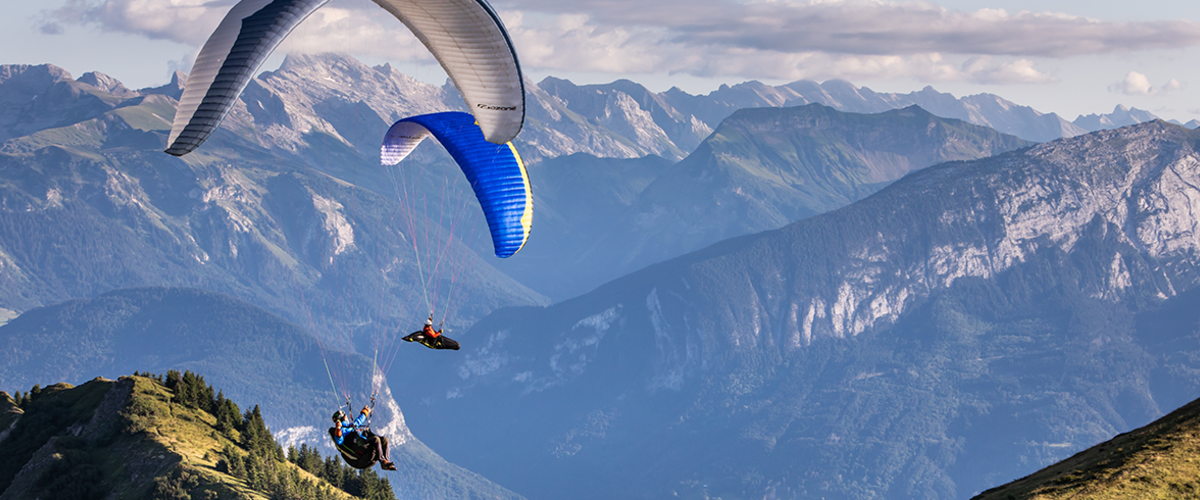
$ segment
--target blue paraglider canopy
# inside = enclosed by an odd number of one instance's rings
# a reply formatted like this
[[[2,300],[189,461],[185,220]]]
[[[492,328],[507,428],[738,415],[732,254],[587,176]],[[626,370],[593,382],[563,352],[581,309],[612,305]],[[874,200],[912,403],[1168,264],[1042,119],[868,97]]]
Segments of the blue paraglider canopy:
[[[381,164],[394,166],[411,153],[426,137],[433,136],[449,152],[470,183],[485,215],[492,236],[495,252],[498,257],[509,257],[521,249],[528,239],[532,223],[533,201],[527,171],[512,143],[499,144],[489,143],[472,115],[461,112],[442,112],[404,118],[394,123],[385,136],[381,149]]]

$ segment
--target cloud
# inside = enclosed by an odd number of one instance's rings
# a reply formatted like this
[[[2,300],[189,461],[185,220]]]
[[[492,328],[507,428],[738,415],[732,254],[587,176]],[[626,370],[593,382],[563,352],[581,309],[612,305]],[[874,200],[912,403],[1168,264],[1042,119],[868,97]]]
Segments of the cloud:
[[[506,0],[495,0],[526,68],[553,71],[620,73],[684,73],[703,77],[722,76],[765,79],[864,79],[913,78],[928,82],[958,81],[995,84],[1056,82],[1055,77],[1036,67],[1032,59],[1200,45],[1200,25],[1187,21],[1113,23],[1058,13],[982,9],[972,12],[953,11],[925,1],[843,0],[653,0]],[[97,25],[103,30],[136,34],[200,46],[235,0],[68,0],[64,7],[46,13],[46,26],[74,24]],[[326,5],[301,24],[278,51],[336,51],[397,61],[431,60],[428,53],[403,25],[367,0],[349,0]]]
[[[1021,59],[995,64],[990,56],[981,56],[970,59],[964,66],[964,75],[961,79],[978,83],[991,84],[1038,83],[1048,83],[1057,82],[1058,79],[1035,68],[1033,62],[1026,59]]]
[[[68,0],[63,7],[42,13],[46,26],[65,24],[94,25],[105,31],[135,34],[154,39],[163,39],[191,45],[198,50],[237,0]],[[432,60],[427,51],[403,24],[371,2],[356,0],[323,6],[298,26],[277,50],[282,53],[339,51],[398,60]],[[194,51],[186,64],[176,62],[176,66],[190,66]]]
[[[396,61],[434,61],[433,57],[415,36],[400,22],[371,2],[348,3],[344,2],[339,6],[330,3],[319,9],[297,27],[295,31],[284,42],[277,51],[283,53],[293,52],[314,53],[334,51],[349,53],[360,57],[367,56]],[[368,9],[361,4],[367,4],[372,8]]]
[[[511,8],[560,14],[584,14],[597,26],[645,27],[665,31],[677,42],[696,47],[717,46],[796,53],[813,51],[865,55],[904,55],[918,53],[946,53],[1033,57],[1054,57],[1200,45],[1200,23],[1178,20],[1147,22],[1106,22],[1060,13],[1020,11],[1012,14],[1003,9],[983,9],[973,12],[953,11],[925,1],[831,0],[790,1],[786,0],[737,2],[730,0],[666,0],[651,2],[640,0],[604,0],[584,2],[561,0],[510,0]]]
[[[1108,87],[1110,91],[1122,93],[1126,95],[1156,95],[1177,90],[1182,90],[1185,86],[1185,84],[1175,79],[1170,79],[1167,83],[1160,87],[1156,87],[1152,86],[1148,77],[1141,73],[1134,71],[1129,71],[1124,80],[1113,84]]]
[[[1035,68],[1029,59],[1002,60],[991,56],[977,56],[960,63],[937,52],[899,55],[875,55],[841,54],[816,51],[786,52],[736,47],[717,44],[699,47],[675,40],[670,33],[647,28],[608,27],[596,24],[588,16],[564,14],[532,24],[521,14],[505,15],[505,22],[526,67],[607,73],[682,73],[705,77],[731,76],[783,80],[816,79],[876,79],[913,78],[927,82],[961,81],[994,84],[1021,83],[1043,83],[1057,81],[1053,76]]]
[[[48,24],[56,22],[65,24],[96,25],[105,31],[138,34],[153,39],[164,39],[194,45],[201,45],[236,1],[232,0],[67,0],[63,7],[42,13]]]
[[[1109,86],[1110,91],[1120,92],[1127,95],[1150,95],[1153,90],[1146,75],[1131,70],[1123,81]]]
[[[1180,20],[1145,22],[1107,22],[1061,13],[1020,11],[1012,14],[1003,9],[982,9],[972,12],[953,11],[926,1],[838,0],[761,0],[745,2],[730,0],[590,0],[509,0],[505,5],[509,11],[582,18],[602,36],[619,29],[633,34],[644,29],[662,34],[665,40],[693,47],[719,47],[791,53],[822,52],[862,55],[904,55],[927,53],[1032,57],[1054,57],[1200,45],[1200,23]],[[96,23],[108,30],[134,33],[199,45],[235,0],[68,0],[65,6],[50,13],[53,20],[69,23]],[[382,14],[373,2],[346,2],[323,7],[319,12],[336,7],[353,15],[361,25]]]

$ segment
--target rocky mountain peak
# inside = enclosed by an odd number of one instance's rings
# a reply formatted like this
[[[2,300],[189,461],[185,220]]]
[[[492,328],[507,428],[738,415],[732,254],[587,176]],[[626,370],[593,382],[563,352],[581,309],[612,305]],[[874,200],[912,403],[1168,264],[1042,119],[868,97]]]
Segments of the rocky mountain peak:
[[[1114,108],[1113,112],[1106,114],[1098,114],[1080,115],[1073,123],[1078,126],[1089,131],[1118,128],[1158,119],[1158,117],[1151,112],[1118,104]]]
[[[278,70],[265,72],[251,82],[243,93],[241,101],[231,113],[229,128],[255,130],[261,145],[293,150],[303,147],[304,135],[316,132],[327,134],[366,154],[373,154],[387,127],[395,120],[407,116],[462,108],[461,104],[456,105],[443,88],[420,82],[387,66],[372,68],[345,54],[326,53],[289,55]]]
[[[14,64],[10,65],[0,65],[0,102],[28,102],[41,93],[56,83],[73,81],[71,74],[64,69],[50,64],[35,65],[21,64]]]
[[[78,78],[76,81],[90,85],[104,92],[127,97],[133,97],[139,94],[127,88],[118,80],[106,74],[96,71],[85,73]]]
[[[137,92],[143,95],[157,94],[169,96],[177,100],[181,98],[188,76],[185,72],[175,71],[172,76],[169,82],[165,85],[157,87],[139,89]]]
[[[335,53],[303,54],[288,54],[280,68],[275,71],[264,73],[263,77],[287,75],[293,77],[302,77],[311,80],[325,80],[327,85],[349,86],[360,81],[364,83],[376,83],[382,79],[379,71],[345,54]]]
[[[47,128],[64,126],[95,118],[110,110],[125,98],[137,96],[114,79],[102,74],[89,74],[84,81],[76,81],[66,70],[50,64],[38,65],[10,65],[0,66],[0,141],[36,132]],[[114,94],[91,83],[119,92]]]

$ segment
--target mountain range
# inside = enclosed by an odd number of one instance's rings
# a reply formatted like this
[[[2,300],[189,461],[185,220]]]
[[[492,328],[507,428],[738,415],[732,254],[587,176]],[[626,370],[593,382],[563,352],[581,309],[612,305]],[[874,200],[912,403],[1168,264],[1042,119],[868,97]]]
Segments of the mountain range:
[[[346,340],[367,330],[403,330],[415,315],[427,315],[423,287],[445,290],[456,277],[445,273],[423,283],[420,256],[434,252],[453,263],[460,279],[454,289],[463,300],[449,324],[465,326],[497,306],[546,303],[546,299],[492,268],[474,251],[424,220],[444,213],[404,198],[377,166],[365,171],[362,157],[344,145],[333,148],[329,134],[314,132],[304,137],[320,145],[319,155],[307,149],[267,151],[235,132],[223,129],[205,150],[184,160],[160,153],[177,101],[165,94],[110,93],[65,75],[51,66],[5,67],[11,78],[0,83],[5,103],[24,102],[23,110],[11,109],[4,117],[40,115],[40,130],[29,132],[29,122],[16,117],[0,125],[11,136],[0,148],[0,232],[6,235],[0,246],[0,307],[17,311],[78,297],[90,297],[114,289],[138,286],[199,286],[254,302],[333,339]],[[449,164],[438,163],[407,177],[402,186],[409,190],[448,193],[447,206],[470,189]],[[445,241],[435,247],[414,248],[415,228],[422,227],[422,237]],[[310,160],[321,164],[370,190],[305,165]]]
[[[11,192],[0,199],[12,206],[7,227],[20,237],[1,256],[13,285],[0,308],[14,311],[117,288],[149,284],[205,287],[262,304],[298,323],[314,323],[345,337],[343,324],[367,324],[365,312],[348,321],[334,320],[332,310],[353,310],[366,303],[407,316],[423,302],[408,284],[419,255],[395,244],[413,231],[386,214],[421,210],[426,220],[445,218],[439,207],[474,207],[476,202],[448,156],[435,144],[421,145],[400,172],[409,179],[399,188],[393,174],[375,165],[378,138],[395,117],[461,106],[452,88],[423,84],[386,66],[371,68],[345,56],[291,56],[280,69],[255,78],[212,141],[182,162],[159,154],[185,77],[181,73],[163,87],[134,90],[99,72],[86,73],[77,80],[54,66],[9,65],[0,72],[0,146]],[[688,142],[649,105],[663,100],[620,81],[617,86],[640,96],[637,102],[623,92],[625,119],[597,102],[586,108],[567,82],[549,79],[532,88],[530,120],[518,146],[529,159],[538,206],[534,239],[525,262],[470,257],[468,250],[487,256],[486,237],[456,238],[453,260],[477,276],[465,283],[508,281],[494,266],[538,289],[539,294],[510,281],[502,295],[484,298],[471,289],[460,290],[472,310],[456,311],[450,321],[461,328],[499,305],[545,304],[544,293],[563,299],[650,263],[690,251],[722,238],[770,228],[852,201],[906,172],[941,160],[983,156],[1028,143],[990,143],[995,133],[942,120],[928,132],[931,142],[883,152],[868,147],[870,130],[900,115],[859,118],[812,108],[805,112],[847,122],[837,132],[796,131],[797,148],[815,147],[800,167],[789,165],[787,156],[765,165],[714,165],[713,154],[746,155],[747,151],[725,151],[737,136],[757,140],[743,125],[694,126],[695,136]],[[724,189],[777,193],[752,210],[695,235],[687,224],[672,224],[673,216],[711,211]],[[20,229],[49,223],[48,216],[71,218],[72,236],[108,248],[101,263],[78,253],[54,264],[30,258],[30,248],[59,244],[64,234],[39,234]],[[362,267],[393,269],[372,288],[394,290],[386,300],[349,292],[297,294],[321,279],[347,285]],[[664,172],[658,187],[687,176],[732,175],[742,184],[694,186],[695,198],[664,199],[650,183]],[[631,177],[618,160],[655,152],[676,158],[703,144],[709,145],[668,171],[664,165]],[[588,174],[618,180],[617,197],[589,206],[579,196],[542,197],[539,193],[579,193],[590,189]],[[792,170],[832,168],[833,186],[787,185]],[[627,148],[657,130],[686,147]],[[608,235],[633,221],[642,234],[632,246]],[[312,212],[325,220],[298,227],[283,219],[296,210]],[[430,209],[406,193],[440,193],[446,198]],[[608,255],[618,245],[609,261],[580,266],[576,254]],[[555,175],[552,171],[606,168],[617,170],[579,175]],[[818,189],[799,205],[779,195]],[[850,157],[848,182],[838,180],[839,157]],[[919,159],[904,156],[920,148],[942,148]],[[601,226],[580,225],[580,213],[592,213]],[[57,273],[94,276],[85,280],[47,278]],[[106,217],[118,214],[125,231],[114,231]],[[663,231],[683,233],[647,243],[646,238]],[[153,275],[173,276],[166,282],[146,279]],[[396,269],[386,263],[398,258],[405,264]],[[778,107],[781,116],[798,112]],[[89,203],[74,203],[81,194]]]
[[[993,131],[964,126],[971,123],[1031,141],[1040,142],[1153,119],[1153,115],[1137,109],[1092,116],[1096,127],[1087,129],[988,94],[958,98],[929,88],[909,94],[881,94],[843,82],[798,82],[774,88],[752,81],[697,97],[674,89],[659,94],[626,79],[604,85],[579,86],[550,76],[540,82],[527,82],[529,105],[527,125],[515,143],[530,167],[537,206],[535,239],[523,257],[491,264],[552,300],[562,300],[650,264],[703,247],[718,240],[769,229],[858,200],[910,170],[946,160],[976,158],[1031,144],[1017,141],[995,142]],[[461,100],[451,84],[438,87],[416,81],[386,65],[372,68],[343,55],[291,55],[278,70],[264,73],[251,84],[226,126],[262,147],[300,151],[309,165],[365,187],[376,183],[361,181],[371,169],[379,139],[390,123],[399,117],[441,109],[463,109]],[[846,113],[882,115],[872,125],[829,127],[817,120],[787,133],[829,136],[794,139],[797,151],[809,147],[808,156],[777,151],[777,164],[751,165],[744,157],[758,150],[724,150],[732,146],[730,134],[754,139],[749,130],[734,131],[738,109],[771,108],[786,116],[790,109],[815,104]],[[566,206],[579,202],[577,197],[546,200],[540,192],[580,192],[592,186],[551,185],[549,181],[582,182],[583,177],[546,175],[551,169],[579,170],[609,166],[625,174],[631,169],[616,162],[594,162],[587,158],[633,159],[649,155],[680,162],[633,199],[609,199],[597,206]],[[874,150],[869,126],[889,131],[891,112],[916,106],[941,119],[941,126],[963,131],[958,136],[931,129],[926,143],[906,143],[893,136],[883,140],[893,151]],[[728,196],[722,189],[743,191],[737,198],[748,199],[751,193],[772,193],[744,211],[728,211],[698,234],[682,216],[705,218]],[[427,145],[411,160],[409,169],[453,169],[439,147]],[[834,186],[797,185],[788,170],[832,169],[822,174],[834,179]],[[330,144],[302,138],[317,132],[359,153],[355,158],[340,155],[338,162],[313,160],[329,155]],[[715,174],[721,186],[696,185],[685,195],[663,197],[663,191],[683,192],[676,183],[689,176],[703,178]],[[585,212],[603,224],[581,226],[578,218],[561,218],[557,214]],[[778,121],[755,132],[777,134],[800,122]],[[632,195],[644,171],[618,190]],[[904,157],[918,150],[939,150],[921,159]],[[714,165],[713,157],[732,154],[728,166]],[[859,169],[842,182],[840,168]],[[826,111],[830,121],[854,119]],[[768,110],[750,120],[774,120]],[[352,173],[343,163],[362,165]],[[950,125],[946,119],[958,119],[967,123]],[[539,169],[542,160],[556,160]],[[862,178],[863,167],[874,172]],[[638,233],[627,238],[629,227]],[[612,172],[594,174],[612,178]]]
[[[844,113],[817,103],[798,107],[744,109],[725,119],[688,157],[672,165],[659,167],[649,160],[591,161],[575,156],[546,161],[530,168],[533,187],[549,216],[540,218],[539,236],[553,238],[549,245],[531,246],[521,258],[501,263],[498,268],[535,289],[560,301],[591,290],[604,282],[660,261],[698,249],[724,239],[781,227],[788,223],[848,205],[908,173],[944,161],[982,158],[1034,144],[981,126],[935,116],[916,106],[874,114]],[[621,192],[608,193],[598,186],[622,186]]]
[[[772,87],[751,82],[702,96],[650,92],[630,81],[589,87],[551,78],[530,86],[529,121],[516,146],[527,158],[538,206],[528,263],[490,259],[486,238],[444,237],[447,258],[467,274],[426,282],[413,224],[445,235],[456,229],[443,207],[474,209],[469,189],[439,146],[423,144],[398,172],[377,167],[377,140],[393,118],[460,106],[452,87],[422,84],[385,65],[372,68],[340,55],[296,56],[253,81],[223,127],[199,151],[181,160],[161,154],[183,76],[160,88],[131,90],[99,72],[73,78],[54,66],[0,66],[0,314],[16,318],[0,329],[3,353],[21,360],[0,381],[86,380],[89,371],[201,367],[224,386],[268,390],[243,381],[296,382],[260,399],[279,410],[272,427],[311,440],[305,423],[328,406],[312,346],[367,352],[424,319],[432,290],[458,292],[448,326],[465,348],[455,353],[407,349],[387,377],[405,424],[438,455],[485,477],[471,491],[511,491],[529,498],[773,497],[778,498],[960,498],[1012,480],[1196,398],[1196,342],[1186,312],[1193,309],[1197,133],[1159,120],[1087,134],[1064,120],[990,96],[955,97],[928,89],[907,95],[879,94],[838,81]],[[200,342],[167,354],[112,347],[125,338]],[[217,352],[194,324],[235,351]],[[285,332],[273,348],[255,332]],[[253,314],[239,300],[265,308]]]
[[[1151,112],[1118,105],[1111,114],[1080,115],[1071,123],[1053,113],[1043,113],[1026,106],[1022,106],[992,94],[980,94],[958,98],[927,86],[920,91],[908,93],[878,93],[842,80],[832,80],[822,83],[806,80],[773,87],[754,80],[732,86],[725,85],[706,95],[692,95],[676,88],[658,94],[626,79],[607,84],[577,86],[566,80],[548,78],[537,84],[538,89],[561,101],[569,109],[584,116],[612,116],[619,103],[635,103],[659,127],[653,134],[657,137],[665,136],[684,152],[694,149],[696,130],[713,129],[739,109],[801,106],[815,103],[852,113],[879,113],[916,105],[939,117],[952,118],[987,127],[1034,142],[1043,142],[1104,129],[1110,129],[1157,119]],[[671,157],[672,151],[650,149],[652,153]],[[1200,120],[1187,123],[1188,128],[1200,127]]]
[[[575,85],[569,81],[549,77],[540,82],[526,81],[529,99],[527,124],[516,145],[531,162],[577,153],[586,153],[601,157],[639,157],[651,154],[678,161],[691,152],[725,119],[741,108],[791,107],[815,103],[852,113],[877,113],[916,105],[939,117],[954,118],[1036,142],[1040,142],[1152,120],[1153,113],[1119,106],[1110,114],[1081,115],[1073,123],[987,93],[960,98],[928,88],[907,94],[880,93],[836,79],[823,83],[800,81],[776,87],[753,81],[721,88],[706,95],[692,95],[675,88],[659,94],[627,79],[601,85]],[[305,135],[324,134],[341,144],[372,152],[389,123],[403,116],[464,107],[452,85],[435,86],[415,80],[388,65],[370,67],[344,54],[290,55],[278,70],[265,72],[252,81],[225,122],[225,130],[244,135],[262,147],[296,152],[307,148]],[[65,70],[51,66],[7,65],[0,73],[0,110],[5,118],[3,140],[96,117],[125,99],[155,95],[179,99],[186,75],[178,73],[163,87],[131,90],[105,73],[90,72],[73,81]],[[71,106],[61,106],[64,97],[73,97]],[[85,95],[93,89],[110,95]],[[53,92],[47,88],[62,82]]]

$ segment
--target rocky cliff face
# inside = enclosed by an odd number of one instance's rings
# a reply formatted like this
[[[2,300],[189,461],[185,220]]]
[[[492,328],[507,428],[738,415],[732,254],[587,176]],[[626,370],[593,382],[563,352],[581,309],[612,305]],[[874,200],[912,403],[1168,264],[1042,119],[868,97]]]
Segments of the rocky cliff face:
[[[1034,470],[1113,434],[1140,425],[1200,393],[1183,375],[1198,368],[1188,354],[1200,348],[1193,335],[1170,336],[1141,319],[1195,299],[1184,292],[1194,289],[1200,135],[1181,127],[1155,122],[1054,142],[977,161],[949,162],[920,171],[853,205],[772,231],[727,241],[612,282],[589,294],[545,309],[500,310],[472,328],[464,360],[438,378],[446,400],[433,399],[407,416],[416,430],[429,419],[466,424],[470,413],[491,407],[491,418],[513,423],[500,438],[481,428],[465,441],[515,447],[519,459],[486,454],[470,458],[447,437],[432,431],[428,441],[441,452],[536,498],[578,494],[600,497],[646,492],[807,498],[957,498]],[[616,474],[637,479],[584,492],[564,482],[544,482],[506,463],[538,464],[539,476]]]
[[[1190,258],[1199,241],[1194,235],[1197,164],[1193,134],[1160,121],[1142,126],[1087,135],[1068,142],[1055,142],[981,162],[984,172],[971,172],[956,162],[921,172],[894,189],[865,202],[859,210],[880,214],[887,219],[865,226],[852,209],[829,215],[826,219],[854,236],[845,252],[835,257],[841,262],[825,282],[823,291],[815,289],[795,297],[797,320],[790,335],[804,344],[814,335],[846,336],[860,333],[882,321],[891,322],[906,310],[906,304],[965,277],[992,278],[1050,248],[1069,255],[1093,227],[1113,243],[1137,250],[1140,258],[1115,252],[1108,270],[1090,285],[1097,297],[1117,298],[1136,281],[1154,289],[1154,294],[1165,298],[1193,285],[1195,278],[1189,270],[1169,271]],[[1129,267],[1143,257],[1160,263],[1152,268],[1137,269],[1138,281]],[[911,215],[937,213],[936,225]],[[784,234],[801,229],[793,225]]]

